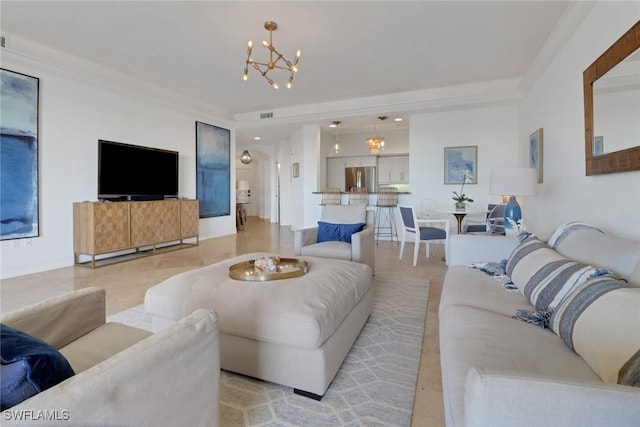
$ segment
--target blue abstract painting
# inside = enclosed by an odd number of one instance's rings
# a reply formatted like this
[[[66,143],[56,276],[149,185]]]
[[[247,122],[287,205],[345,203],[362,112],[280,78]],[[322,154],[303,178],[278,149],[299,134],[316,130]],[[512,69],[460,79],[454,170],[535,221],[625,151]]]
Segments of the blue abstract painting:
[[[197,178],[196,187],[200,210],[199,214],[200,218],[206,218],[230,215],[230,130],[200,122],[196,122],[196,172]]]
[[[38,170],[38,107],[39,79],[4,69],[0,69],[0,240],[34,237],[39,235]]]
[[[466,184],[477,184],[477,146],[462,146],[460,147],[445,147],[444,174],[444,184],[460,184],[464,182],[465,171],[468,171]]]

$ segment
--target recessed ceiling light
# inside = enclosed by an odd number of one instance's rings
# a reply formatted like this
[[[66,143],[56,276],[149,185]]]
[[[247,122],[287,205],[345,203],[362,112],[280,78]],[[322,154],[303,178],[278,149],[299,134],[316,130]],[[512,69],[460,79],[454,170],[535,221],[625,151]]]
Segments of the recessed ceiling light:
[[[397,117],[399,118],[395,118],[394,120],[395,122],[399,122],[403,121],[403,118]]]
[[[259,140],[262,138],[258,136],[256,136],[252,138],[255,140]]]

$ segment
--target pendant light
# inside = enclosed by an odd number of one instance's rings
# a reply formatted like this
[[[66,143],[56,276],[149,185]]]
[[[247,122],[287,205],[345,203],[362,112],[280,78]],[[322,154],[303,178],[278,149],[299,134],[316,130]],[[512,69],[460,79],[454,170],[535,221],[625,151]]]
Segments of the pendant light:
[[[253,159],[248,150],[244,150],[244,151],[240,157],[240,161],[244,164],[249,164],[251,163]]]
[[[332,122],[332,126],[331,124],[330,127],[336,128],[335,133],[335,142],[330,152],[331,155],[338,155],[342,153],[342,150],[340,146],[338,141],[338,137],[337,128],[342,122],[338,120]]]

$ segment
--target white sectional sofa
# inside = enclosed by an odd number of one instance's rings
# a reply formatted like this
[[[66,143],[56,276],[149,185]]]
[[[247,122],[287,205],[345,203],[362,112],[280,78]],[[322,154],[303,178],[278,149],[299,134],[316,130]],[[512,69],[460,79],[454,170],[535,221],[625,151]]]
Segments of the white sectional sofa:
[[[516,264],[517,254],[523,247],[518,238],[480,235],[454,235],[450,240],[449,269],[445,277],[439,310],[440,326],[440,347],[446,426],[528,426],[539,425],[562,426],[640,426],[640,387],[617,384],[617,374],[630,367],[634,376],[640,373],[640,244],[614,237],[590,227],[577,226],[562,235],[554,233],[554,246],[534,252],[520,264]],[[629,281],[622,288],[608,291],[573,313],[575,322],[568,335],[575,349],[571,349],[554,331],[515,318],[516,310],[537,311],[521,290],[541,279],[536,271],[544,258],[556,260],[564,258],[608,270]],[[505,270],[519,289],[507,290],[497,278],[469,265],[489,261],[498,262],[507,258],[514,268]],[[577,286],[549,310],[541,313],[551,314],[551,326],[571,304],[571,297],[593,281],[616,280],[598,269],[586,282]]]

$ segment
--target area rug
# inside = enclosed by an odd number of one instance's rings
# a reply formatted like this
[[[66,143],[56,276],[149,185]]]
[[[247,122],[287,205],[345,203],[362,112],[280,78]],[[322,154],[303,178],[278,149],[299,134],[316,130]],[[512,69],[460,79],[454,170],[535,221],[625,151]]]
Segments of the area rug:
[[[320,402],[294,394],[291,388],[228,372],[222,371],[220,389],[220,417],[222,427],[241,426],[263,427],[290,426],[334,427],[339,426],[410,426],[416,383],[420,361],[429,288],[428,280],[397,279],[390,276],[376,275],[374,279],[374,297],[372,314],[346,358],[324,397]],[[150,330],[151,326],[150,317],[141,305],[109,317],[109,321],[115,321]]]

